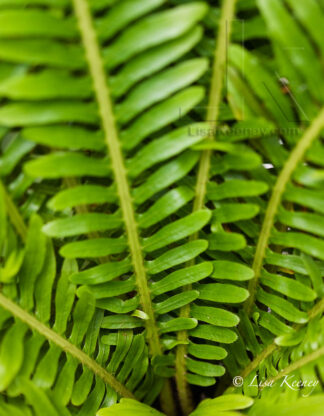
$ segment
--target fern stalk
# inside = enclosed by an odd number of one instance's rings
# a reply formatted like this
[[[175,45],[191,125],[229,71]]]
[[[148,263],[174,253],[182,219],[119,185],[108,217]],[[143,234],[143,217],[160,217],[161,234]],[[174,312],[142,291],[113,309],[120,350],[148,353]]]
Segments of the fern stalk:
[[[226,70],[228,48],[231,31],[232,23],[235,13],[235,6],[236,0],[225,0],[222,7],[220,23],[214,58],[211,83],[207,111],[206,121],[209,123],[212,130],[217,128],[223,89]],[[202,152],[198,170],[195,197],[193,207],[193,211],[197,211],[203,208],[206,194],[207,183],[209,179],[209,175],[212,152],[211,148]],[[209,140],[214,140],[214,135],[208,137]]]
[[[92,372],[102,379],[104,383],[112,387],[120,395],[127,398],[134,398],[133,394],[129,391],[116,379],[94,360],[76,346],[45,325],[26,311],[0,293],[0,306],[10,312],[13,316],[17,318],[46,338],[47,340],[52,342],[64,351],[72,356],[85,366],[89,368]]]
[[[275,342],[269,345],[250,362],[239,375],[244,379],[253,371],[257,369],[260,363],[262,362],[275,351],[280,348]],[[313,308],[308,311],[309,320],[313,319],[324,312],[324,297],[314,305]],[[293,325],[293,329],[298,330],[305,325],[299,324]],[[235,390],[235,387],[231,387],[226,390],[227,394]]]
[[[29,327],[33,329],[67,353],[74,357],[75,359],[88,368],[119,394],[123,397],[130,398],[134,398],[133,394],[113,376],[102,367],[94,360],[76,346],[48,327],[32,315],[23,309],[0,292],[0,306],[12,314],[16,318],[23,322]],[[0,182],[0,190],[3,195],[7,213],[11,221],[17,232],[21,237],[23,241],[26,241],[27,235],[27,228],[19,211],[10,197],[1,181]]]
[[[322,347],[317,350],[309,354],[308,354],[295,362],[291,364],[282,370],[274,377],[267,379],[264,384],[266,385],[270,385],[274,383],[278,380],[282,378],[283,376],[288,375],[293,372],[314,361],[319,359],[320,358],[324,355],[324,347]]]
[[[135,217],[134,209],[123,156],[120,145],[109,89],[107,84],[107,80],[96,34],[93,24],[90,9],[86,0],[73,0],[74,7],[89,67],[90,73],[92,77],[95,93],[99,108],[102,125],[105,135],[105,139],[111,160],[113,172],[125,225],[132,260],[141,304],[144,312],[149,318],[145,321],[150,352],[153,357],[161,355],[163,350],[161,344],[150,295],[150,291],[147,283],[148,279],[144,263],[137,224]],[[173,402],[171,387],[170,386],[168,380],[162,393],[161,401],[164,411],[170,415],[176,414]]]
[[[218,125],[218,120],[223,91],[226,68],[228,46],[233,18],[235,13],[235,6],[236,0],[224,0],[222,5],[221,16],[215,51],[210,92],[209,96],[206,120],[210,124],[211,130],[215,129]],[[180,402],[181,409],[185,415],[191,413],[194,407],[190,391],[186,377],[186,366],[187,346],[188,336],[187,331],[180,331],[178,335],[178,340],[183,343],[177,347],[176,358],[176,381]],[[193,206],[193,212],[201,210],[204,206],[207,184],[209,177],[210,166],[212,153],[212,149],[208,149],[202,152],[199,164]],[[190,304],[181,307],[180,316],[186,318],[190,317]],[[194,240],[198,238],[198,233],[191,236],[190,241]],[[192,285],[187,285],[183,291],[187,291],[192,289]],[[210,135],[208,139],[214,141],[214,135]]]
[[[257,245],[252,267],[254,272],[254,278],[250,280],[248,290],[249,288],[250,296],[245,303],[244,307],[248,315],[252,315],[251,314],[255,300],[256,292],[266,250],[279,206],[280,205],[282,196],[288,183],[289,182],[294,171],[303,158],[308,149],[321,132],[324,127],[324,107],[306,131],[290,155],[277,179],[268,205]]]

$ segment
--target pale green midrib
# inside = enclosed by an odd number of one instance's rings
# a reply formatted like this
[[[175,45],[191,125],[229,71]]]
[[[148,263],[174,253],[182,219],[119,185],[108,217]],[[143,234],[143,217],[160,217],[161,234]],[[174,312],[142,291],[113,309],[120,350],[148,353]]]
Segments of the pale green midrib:
[[[148,285],[148,278],[146,272],[135,214],[124,162],[117,131],[107,80],[96,34],[92,22],[92,17],[86,0],[73,0],[74,7],[82,38],[90,71],[94,85],[94,89],[98,105],[105,137],[106,144],[108,149],[118,193],[121,209],[123,214],[125,227],[131,256],[134,268],[135,277],[141,305],[148,318],[145,322],[147,340],[149,345],[150,354],[154,357],[163,354],[163,349],[159,337],[159,333],[152,304],[150,291]],[[175,415],[176,413],[172,395],[171,386],[168,380],[166,380],[160,396],[162,409],[169,415]]]
[[[16,231],[20,236],[22,239],[22,241],[26,241],[27,235],[27,228],[21,215],[15,204],[11,198],[5,187],[2,182],[1,180],[0,183],[0,190],[2,193],[4,200],[4,201],[9,218]]]
[[[313,142],[318,136],[324,127],[324,108],[323,108],[299,141],[291,153],[278,177],[274,187],[272,193],[265,215],[255,253],[253,263],[254,278],[249,283],[249,288],[250,296],[245,303],[244,307],[248,315],[251,314],[255,300],[256,292],[261,271],[266,251],[276,215],[280,204],[282,196],[289,181],[296,168],[302,160],[306,152]]]
[[[216,129],[218,125],[218,120],[222,98],[222,93],[224,85],[224,80],[226,68],[226,63],[228,47],[228,41],[230,38],[232,23],[234,17],[236,0],[227,0],[223,2],[223,6],[219,28],[213,66],[211,86],[209,96],[206,121],[211,123],[211,129]],[[203,208],[205,200],[207,183],[209,179],[210,162],[212,153],[212,150],[208,149],[203,151],[200,160],[196,185],[196,193],[193,206],[193,212]],[[215,136],[211,135],[208,140],[214,140]]]
[[[115,391],[123,397],[134,398],[133,394],[129,391],[117,380],[94,360],[76,346],[48,327],[15,303],[0,293],[0,306],[10,312],[11,314],[42,335],[49,341],[54,343],[64,351],[74,357],[82,364],[90,369],[95,374],[103,380],[105,384],[107,384],[112,387]]]
[[[216,129],[218,123],[219,111],[222,98],[222,92],[224,85],[224,79],[226,67],[226,56],[229,38],[235,11],[235,6],[236,0],[225,0],[223,4],[216,45],[213,66],[211,86],[209,96],[206,120],[211,123],[211,129]],[[176,382],[182,409],[185,414],[189,414],[193,409],[193,404],[186,377],[186,366],[187,344],[177,346],[176,357]],[[206,150],[202,152],[199,164],[193,206],[193,212],[201,210],[204,206],[207,184],[209,178],[210,162],[212,150]],[[190,304],[181,308],[180,313],[181,317],[190,317]],[[188,336],[187,331],[180,331],[178,335],[178,340],[182,342],[187,342]],[[188,285],[183,288],[184,291],[191,290],[191,285]],[[198,238],[198,232],[189,239],[194,240]],[[214,136],[210,136],[208,140],[214,140]]]
[[[98,104],[106,142],[109,152],[124,220],[130,250],[134,267],[138,289],[143,310],[148,316],[146,323],[148,341],[150,346],[152,356],[160,355],[163,351],[160,342],[149,290],[147,282],[147,278],[134,211],[132,198],[130,193],[125,166],[119,140],[111,101],[105,73],[96,35],[92,22],[92,18],[86,0],[73,0],[82,38],[86,53],[87,59],[94,84],[94,88]]]
[[[147,326],[148,338],[153,356],[160,355],[162,351],[150,296],[140,242],[139,235],[135,218],[133,204],[128,183],[126,171],[115,122],[109,89],[106,81],[106,77],[95,31],[93,27],[91,15],[86,0],[73,0],[75,9],[90,70],[94,84],[94,88],[98,104],[106,142],[109,152],[124,220],[137,283],[141,302],[144,312],[148,315]]]

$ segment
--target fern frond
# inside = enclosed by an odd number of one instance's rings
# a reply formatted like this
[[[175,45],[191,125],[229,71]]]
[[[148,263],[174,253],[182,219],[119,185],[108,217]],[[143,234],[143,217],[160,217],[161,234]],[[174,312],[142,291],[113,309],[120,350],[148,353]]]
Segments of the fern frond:
[[[194,197],[188,185],[176,186],[198,163],[199,153],[188,149],[205,138],[195,132],[205,124],[182,125],[172,132],[166,126],[179,119],[179,107],[182,117],[203,98],[204,89],[193,85],[207,69],[207,61],[203,58],[182,60],[183,56],[200,40],[202,32],[197,23],[207,11],[204,3],[193,3],[148,14],[163,4],[161,0],[153,2],[141,1],[119,3],[96,17],[97,10],[90,11],[85,1],[75,1],[74,6],[84,48],[78,41],[78,32],[73,18],[53,17],[47,9],[30,11],[25,15],[21,9],[4,11],[11,23],[5,29],[11,38],[0,42],[0,55],[4,61],[22,63],[29,69],[36,63],[41,67],[36,73],[26,70],[8,77],[2,84],[1,94],[10,100],[0,110],[0,122],[7,127],[22,127],[21,136],[37,146],[38,152],[44,153],[42,146],[53,148],[52,152],[27,162],[24,171],[31,178],[42,178],[42,182],[61,179],[71,185],[71,176],[76,186],[69,191],[63,189],[50,201],[49,206],[62,213],[44,226],[43,231],[53,238],[70,239],[59,251],[64,258],[90,259],[94,267],[81,272],[72,277],[73,282],[82,285],[77,292],[79,296],[89,291],[95,298],[97,307],[115,314],[104,318],[102,327],[106,329],[145,329],[151,355],[157,359],[153,367],[165,377],[172,374],[158,358],[166,347],[172,349],[177,343],[169,334],[196,327],[197,319],[177,319],[177,309],[198,295],[194,290],[187,296],[179,296],[179,288],[207,277],[212,272],[212,264],[204,263],[189,267],[184,264],[207,248],[202,240],[193,245],[184,243],[185,238],[201,229],[209,221],[210,213],[202,210],[178,219],[176,213]],[[22,32],[17,22],[29,19],[30,27]],[[54,29],[46,31],[46,39],[42,36],[46,26],[40,22],[47,22]],[[102,212],[102,204],[108,204],[111,214]],[[96,261],[108,256],[108,262],[96,266]],[[172,404],[171,391],[163,402]],[[65,208],[79,211],[74,216]],[[99,45],[107,45],[99,53]],[[86,212],[77,207],[88,206]],[[95,237],[86,240],[83,236]],[[147,139],[154,134],[157,138]],[[77,76],[71,71],[79,71]]]
[[[230,52],[230,60],[232,64],[230,88],[231,100],[235,112],[241,115],[242,78],[252,88],[248,88],[246,119],[263,116],[272,121],[276,126],[275,134],[269,135],[261,139],[258,148],[263,155],[266,162],[271,164],[271,169],[259,169],[255,174],[263,177],[272,189],[272,195],[267,206],[261,201],[265,214],[262,227],[253,234],[256,248],[245,254],[246,258],[252,259],[255,278],[250,281],[251,296],[246,302],[246,310],[251,317],[251,322],[245,314],[241,313],[240,331],[243,340],[236,343],[231,350],[232,355],[241,357],[234,363],[227,362],[231,373],[252,377],[262,366],[262,362],[268,358],[284,354],[282,349],[278,351],[278,346],[286,347],[299,344],[304,325],[323,313],[322,288],[323,283],[321,275],[322,263],[321,205],[322,183],[320,179],[322,163],[314,154],[322,151],[321,133],[323,128],[323,112],[312,97],[307,94],[297,96],[298,92],[292,82],[291,88],[292,100],[281,92],[280,83],[253,54],[237,46],[232,46]],[[292,65],[285,59],[282,51],[288,38],[284,39],[273,26],[288,24],[302,36],[299,29],[282,4],[276,1],[269,9],[269,3],[260,1],[259,5],[269,26],[269,31],[273,30],[273,41],[277,58],[277,71],[293,71]],[[296,71],[307,82],[305,63]],[[304,118],[306,106],[308,114],[314,119],[310,123],[306,123]],[[311,53],[312,46],[304,40],[306,49]],[[252,352],[253,360],[244,352],[245,348]],[[274,181],[274,175],[278,171],[278,178]],[[297,50],[291,54],[301,54]],[[244,59],[244,72],[241,59]],[[289,77],[289,72],[282,73]],[[276,13],[275,24],[273,13]]]
[[[224,0],[217,2],[179,0],[0,0],[0,393],[0,415],[37,416],[175,415],[264,416],[268,414],[322,415],[324,271],[323,145],[324,115],[323,43],[324,5],[322,1],[264,0]],[[282,380],[316,380],[314,388],[293,389]]]
[[[238,395],[226,395],[228,396],[212,399],[208,399],[203,401],[194,412],[190,413],[190,416],[201,416],[218,415],[231,416],[240,415],[234,410],[245,409],[251,406],[253,402],[253,399]],[[106,409],[102,409],[98,412],[98,416],[111,416],[120,414],[122,412],[122,416],[150,415],[157,416],[162,414],[144,405],[128,399],[122,399],[120,403],[111,407]]]
[[[99,333],[104,314],[99,310],[95,311],[95,302],[92,296],[85,292],[76,300],[76,286],[69,281],[69,276],[77,271],[77,263],[73,260],[66,260],[63,264],[61,272],[56,280],[56,261],[51,241],[41,233],[42,221],[37,215],[30,219],[22,263],[18,270],[9,270],[5,268],[1,270],[2,293],[0,295],[2,336],[0,354],[1,381],[0,388],[9,398],[9,405],[19,401],[19,397],[23,395],[27,403],[35,409],[37,414],[41,411],[51,414],[70,414],[65,406],[79,406],[80,414],[95,413],[105,396],[109,401],[117,401],[117,394],[128,397],[135,397],[122,383],[126,381],[122,376],[126,371],[129,376],[128,385],[133,391],[138,385],[145,374],[134,373],[127,362],[116,371],[112,369],[113,363],[120,362],[120,353],[118,349],[123,337],[128,336],[129,359],[134,363],[146,353],[143,334],[135,336],[126,332],[120,333],[115,350],[100,342]],[[8,233],[7,246],[1,247],[4,254],[19,250],[19,240],[14,240],[10,224],[2,223]],[[142,338],[142,348],[139,348],[138,338]],[[46,390],[51,390],[49,396]]]
[[[260,181],[251,181],[247,173],[261,165],[261,158],[247,145],[227,142],[226,126],[221,125],[221,112],[225,80],[227,48],[229,43],[232,21],[234,17],[234,2],[224,2],[221,17],[218,23],[218,38],[215,51],[213,72],[209,85],[209,99],[205,118],[210,126],[210,132],[206,141],[195,145],[195,149],[202,150],[197,176],[193,212],[200,209],[206,204],[212,211],[211,230],[204,235],[208,242],[208,260],[212,260],[214,268],[209,281],[202,284],[197,284],[193,288],[199,291],[200,295],[195,303],[182,307],[181,315],[185,317],[191,316],[204,323],[188,333],[184,332],[180,333],[178,339],[182,341],[197,338],[198,344],[191,342],[189,346],[181,345],[177,348],[176,377],[183,408],[186,414],[192,408],[187,383],[204,386],[214,384],[215,380],[204,369],[203,359],[209,360],[212,358],[216,360],[224,359],[228,352],[222,347],[210,345],[214,343],[232,344],[237,338],[235,330],[228,329],[236,326],[240,320],[232,311],[232,306],[244,302],[249,295],[244,282],[252,278],[253,273],[235,253],[245,248],[246,240],[240,229],[236,233],[233,228],[239,223],[254,218],[259,212],[259,206],[249,201],[245,206],[237,199],[259,196],[267,191],[268,186]],[[215,303],[221,307],[227,305],[227,312],[215,307]],[[188,352],[196,362],[193,366],[191,358],[185,359]],[[198,238],[196,233],[191,239]],[[189,285],[186,290],[192,290]]]

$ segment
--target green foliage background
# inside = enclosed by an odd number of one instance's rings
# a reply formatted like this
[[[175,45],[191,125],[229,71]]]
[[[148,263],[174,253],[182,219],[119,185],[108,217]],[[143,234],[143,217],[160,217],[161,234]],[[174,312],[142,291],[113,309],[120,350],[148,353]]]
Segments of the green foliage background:
[[[53,416],[240,415],[323,415],[324,333],[324,241],[324,151],[323,142],[324,114],[324,2],[320,0],[233,0],[213,1],[168,0],[0,0],[0,366],[0,416]]]

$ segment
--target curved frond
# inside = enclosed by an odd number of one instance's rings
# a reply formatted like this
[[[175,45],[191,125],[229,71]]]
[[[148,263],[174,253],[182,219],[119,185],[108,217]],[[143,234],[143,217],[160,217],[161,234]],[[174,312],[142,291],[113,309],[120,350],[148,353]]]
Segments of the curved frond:
[[[321,177],[322,163],[320,158],[314,157],[315,153],[321,154],[322,148],[323,113],[313,97],[299,94],[294,82],[291,82],[290,93],[283,95],[280,83],[253,54],[237,46],[232,46],[230,52],[230,61],[232,66],[230,89],[232,104],[239,112],[242,90],[239,91],[243,78],[250,88],[247,101],[246,123],[250,117],[267,117],[275,125],[275,129],[260,140],[259,150],[263,155],[265,163],[264,168],[254,172],[258,177],[262,176],[272,189],[271,197],[267,205],[261,202],[265,214],[262,225],[253,235],[255,248],[245,255],[253,261],[254,278],[250,282],[249,287],[251,294],[245,305],[245,312],[242,312],[240,329],[244,342],[238,342],[231,351],[235,355],[242,353],[241,358],[234,363],[227,362],[232,374],[240,374],[251,377],[267,357],[276,353],[278,346],[285,347],[301,341],[298,329],[323,313],[322,290],[322,237],[320,229],[322,209],[322,184]],[[292,63],[285,60],[282,52],[288,42],[275,30],[274,25],[291,24],[296,31],[300,30],[283,5],[276,1],[267,3],[260,1],[259,5],[273,38],[274,50],[276,54],[276,73],[289,78],[289,71],[293,72]],[[304,66],[293,70],[308,83]],[[252,354],[253,360],[244,352],[244,343]],[[311,120],[305,120],[305,108]],[[311,53],[312,44],[304,47]],[[244,59],[244,71],[242,71],[242,59]],[[297,55],[297,51],[290,52]]]
[[[148,359],[148,353],[143,334],[134,335],[128,331],[120,331],[113,347],[101,341],[100,333],[104,317],[102,312],[95,308],[95,298],[86,291],[76,298],[76,285],[70,282],[70,276],[79,269],[75,260],[65,260],[58,274],[52,242],[41,233],[42,220],[34,214],[29,224],[24,251],[21,256],[21,245],[9,223],[2,221],[2,225],[8,234],[6,240],[1,242],[2,252],[7,260],[1,270],[2,293],[0,294],[1,316],[1,335],[0,361],[1,375],[0,390],[9,397],[9,407],[20,403],[19,397],[23,396],[25,400],[38,414],[45,412],[52,415],[69,414],[68,408],[72,411],[78,407],[80,414],[94,414],[103,401],[116,401],[118,396],[133,397],[132,391],[145,389],[145,371],[137,372],[136,363],[140,360],[141,368]],[[13,267],[13,258],[21,257],[21,261]],[[125,351],[123,358],[119,355],[121,349]],[[123,386],[128,376],[127,387]],[[128,343],[126,351],[124,338]],[[129,366],[129,362],[133,364],[133,368]]]
[[[124,1],[109,8],[89,9],[86,1],[74,1],[74,10],[67,8],[62,16],[53,17],[49,9],[30,9],[25,15],[20,7],[1,10],[8,24],[3,29],[6,39],[0,42],[0,56],[13,70],[2,83],[0,94],[9,100],[0,110],[0,123],[10,128],[19,128],[21,137],[39,154],[25,163],[24,170],[27,177],[42,181],[44,187],[52,181],[62,180],[62,188],[49,202],[48,218],[53,217],[42,229],[47,235],[61,240],[60,254],[67,259],[81,259],[93,265],[72,275],[71,282],[81,286],[76,290],[79,297],[89,292],[96,300],[96,307],[106,311],[102,329],[145,330],[155,371],[163,377],[172,375],[172,353],[167,362],[159,359],[163,350],[173,348],[177,343],[172,334],[182,330],[195,328],[198,320],[191,318],[177,318],[177,310],[199,295],[193,290],[183,297],[179,292],[183,286],[200,281],[211,274],[212,266],[209,262],[190,267],[186,263],[207,249],[206,242],[199,240],[193,244],[184,242],[186,238],[200,230],[209,221],[210,213],[206,210],[177,217],[178,210],[184,208],[193,199],[193,193],[183,179],[197,164],[200,155],[190,148],[205,138],[196,132],[206,125],[199,123],[186,124],[184,117],[204,96],[204,88],[196,84],[207,69],[208,61],[204,58],[189,58],[188,53],[201,38],[202,30],[197,24],[206,13],[206,5],[198,2],[167,9],[161,0],[153,2],[139,1]],[[175,130],[168,128],[173,121],[179,124]],[[171,402],[171,391],[164,402]],[[20,23],[28,27],[22,31]]]

